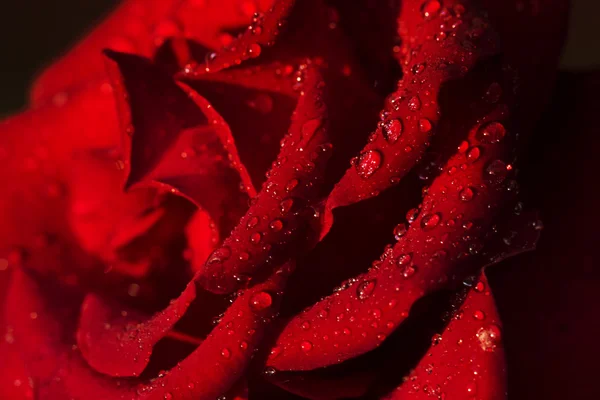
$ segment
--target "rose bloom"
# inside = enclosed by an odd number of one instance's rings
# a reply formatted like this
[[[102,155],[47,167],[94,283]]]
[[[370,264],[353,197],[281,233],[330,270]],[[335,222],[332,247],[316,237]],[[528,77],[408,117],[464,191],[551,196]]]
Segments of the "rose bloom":
[[[32,85],[29,108],[0,124],[1,195],[0,266],[0,399],[388,399],[578,399],[595,397],[592,363],[599,355],[592,343],[600,330],[584,323],[592,319],[593,298],[584,293],[593,277],[594,193],[583,195],[593,177],[598,74],[557,74],[557,64],[566,30],[568,0],[295,0],[126,0],[71,50],[46,69]]]

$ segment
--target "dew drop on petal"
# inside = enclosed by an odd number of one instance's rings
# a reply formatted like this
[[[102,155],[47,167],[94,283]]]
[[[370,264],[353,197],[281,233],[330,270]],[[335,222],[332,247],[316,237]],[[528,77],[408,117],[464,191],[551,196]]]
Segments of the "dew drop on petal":
[[[227,348],[223,348],[221,351],[221,356],[227,359],[229,359],[231,356],[231,351]]]
[[[503,124],[499,122],[491,122],[484,125],[479,128],[476,134],[476,139],[480,142],[484,144],[495,144],[500,142],[504,138],[506,134],[506,130]]]
[[[400,238],[404,236],[407,232],[407,229],[406,224],[402,223],[400,223],[394,228],[393,233],[396,240],[400,240]]]
[[[383,123],[383,135],[387,142],[391,144],[395,143],[400,137],[403,131],[403,126],[402,122],[398,119],[392,119]]]
[[[436,16],[439,12],[441,8],[441,3],[437,0],[427,0],[422,4],[421,8],[421,12],[424,18],[428,19]]]
[[[375,289],[376,285],[376,280],[369,280],[361,283],[357,288],[357,296],[360,300],[364,300],[371,296]]]
[[[312,343],[309,341],[302,341],[300,345],[302,351],[307,352],[309,352],[313,347]]]
[[[292,198],[287,198],[283,200],[282,200],[280,204],[280,208],[282,213],[286,213],[290,211],[294,203]]]
[[[494,160],[487,166],[485,170],[484,175],[485,180],[492,184],[499,184],[503,182],[506,178],[508,174],[508,167],[503,161],[499,160]]]
[[[420,132],[425,133],[426,133],[430,132],[432,128],[432,124],[431,123],[428,119],[424,118],[423,118],[419,120],[419,128]]]
[[[476,335],[482,349],[487,352],[493,352],[500,343],[501,341],[501,332],[499,327],[494,324],[490,324],[492,325],[485,326],[479,329]]]
[[[253,228],[257,226],[259,222],[259,218],[255,216],[253,216],[248,220],[247,225],[248,228]]]
[[[280,219],[276,219],[272,221],[271,221],[269,225],[270,229],[275,232],[279,232],[283,227],[283,223]]]
[[[467,202],[472,200],[474,196],[474,191],[470,187],[466,187],[459,192],[459,197],[461,201],[463,201]]]
[[[414,112],[419,110],[421,107],[421,101],[419,97],[418,96],[414,96],[409,99],[408,106],[409,110]]]
[[[421,226],[425,231],[430,230],[436,227],[440,223],[441,219],[440,214],[438,213],[434,213],[430,214],[427,214],[422,217],[421,222]]]
[[[485,319],[485,315],[483,311],[479,310],[476,310],[473,314],[473,318],[480,321]]]
[[[382,162],[382,156],[380,152],[376,150],[368,150],[360,155],[357,161],[356,165],[357,173],[361,178],[366,179],[373,175],[381,166]]]
[[[262,239],[262,234],[258,232],[255,232],[250,235],[250,241],[254,244],[259,244]]]
[[[403,254],[399,256],[397,262],[398,266],[404,267],[405,266],[410,264],[412,260],[412,255],[408,253],[407,254]]]
[[[209,257],[206,263],[208,265],[221,263],[225,261],[230,257],[231,253],[231,249],[227,246],[223,246],[213,251],[213,252]]]
[[[253,295],[250,300],[250,306],[252,310],[257,311],[262,311],[268,308],[272,305],[273,300],[271,295],[266,292],[262,291]]]
[[[411,224],[416,220],[419,214],[419,209],[417,208],[413,208],[407,212],[406,217],[408,223]]]
[[[480,158],[481,154],[480,148],[475,146],[475,147],[470,148],[467,153],[467,160],[472,163],[476,161]]]

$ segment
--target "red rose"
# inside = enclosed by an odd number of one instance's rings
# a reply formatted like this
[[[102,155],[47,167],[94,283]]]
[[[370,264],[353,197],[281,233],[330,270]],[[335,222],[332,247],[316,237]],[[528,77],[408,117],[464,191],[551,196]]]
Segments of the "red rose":
[[[380,398],[385,399],[456,398],[501,399],[506,397],[503,331],[483,268],[535,246],[541,226],[536,213],[522,206],[516,179],[516,153],[535,127],[550,95],[565,26],[567,0],[502,2],[487,0],[322,1],[318,0],[127,0],[85,39],[41,75],[32,89],[30,109],[0,125],[4,228],[0,234],[0,294],[6,304],[0,315],[1,343],[0,394],[8,399],[286,399]]]

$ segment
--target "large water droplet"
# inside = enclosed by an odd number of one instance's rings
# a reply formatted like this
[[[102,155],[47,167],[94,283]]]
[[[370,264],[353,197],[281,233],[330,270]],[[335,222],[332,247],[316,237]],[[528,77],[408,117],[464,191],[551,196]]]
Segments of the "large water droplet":
[[[215,250],[209,257],[206,263],[208,265],[210,265],[224,262],[225,261],[230,257],[231,253],[231,249],[227,246],[223,246]]]
[[[290,211],[294,203],[292,198],[287,198],[283,200],[282,200],[280,204],[280,207],[283,214],[284,212],[284,214]]]
[[[364,300],[371,296],[375,289],[376,285],[376,280],[370,280],[362,282],[358,287],[357,290],[357,296],[360,300]]]
[[[313,347],[312,343],[308,341],[305,341],[301,342],[300,346],[303,352],[309,352]]]
[[[282,220],[278,219],[276,219],[272,221],[271,222],[269,225],[270,229],[275,232],[276,232],[280,231],[283,227],[283,223]]]
[[[421,12],[424,18],[428,19],[433,17],[436,16],[439,12],[441,8],[441,3],[437,0],[427,0],[422,4],[421,8]]]
[[[406,224],[402,223],[400,224],[399,224],[394,228],[393,233],[396,240],[398,240],[406,234],[407,230]]]
[[[476,139],[485,144],[494,144],[500,142],[504,138],[506,134],[506,130],[503,124],[496,122],[491,122],[484,125],[479,128],[476,134]]]
[[[506,178],[508,173],[507,165],[503,161],[499,160],[493,160],[486,168],[484,174],[484,179],[490,183],[495,184],[499,184],[503,182]]]
[[[401,121],[397,119],[392,119],[383,123],[383,135],[387,142],[391,144],[397,142],[403,131],[403,125]]]
[[[419,110],[421,107],[421,101],[419,97],[418,96],[414,96],[409,99],[408,106],[409,110],[414,112]]]
[[[262,291],[253,295],[250,299],[250,307],[255,311],[262,311],[266,309],[272,305],[272,296],[266,292]]]
[[[459,196],[460,200],[463,201],[467,202],[472,200],[474,196],[474,192],[472,188],[466,187],[460,191]]]
[[[257,226],[259,222],[259,218],[255,216],[253,216],[248,220],[247,225],[248,228],[253,228]]]
[[[259,244],[262,239],[262,234],[258,232],[255,232],[250,235],[250,241],[254,244]]]
[[[366,179],[373,175],[380,167],[382,163],[382,156],[380,152],[376,150],[368,150],[360,155],[356,164],[356,168],[359,176],[364,179]]]
[[[480,158],[481,154],[480,148],[475,146],[475,147],[470,148],[467,153],[467,160],[472,163],[476,161]]]
[[[479,329],[476,335],[482,349],[487,352],[493,352],[500,343],[501,341],[501,332],[499,327],[495,324],[491,324],[486,326]]]
[[[440,214],[436,213],[431,213],[433,214],[427,214],[422,217],[421,222],[421,227],[426,231],[430,230],[436,227],[439,223],[441,219]]]

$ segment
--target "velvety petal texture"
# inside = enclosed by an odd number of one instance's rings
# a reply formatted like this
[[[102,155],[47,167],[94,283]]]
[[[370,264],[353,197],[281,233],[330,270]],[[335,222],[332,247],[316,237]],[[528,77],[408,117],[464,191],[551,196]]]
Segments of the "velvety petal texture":
[[[0,123],[1,198],[0,269],[0,398],[14,400],[345,399],[461,399],[500,400],[534,392],[522,389],[525,373],[515,362],[527,364],[521,302],[531,301],[541,308],[554,287],[549,282],[532,289],[541,299],[527,297],[522,276],[532,276],[532,267],[515,268],[518,263],[550,264],[547,255],[518,255],[535,249],[550,202],[527,194],[545,178],[533,179],[523,150],[551,136],[531,133],[540,125],[547,132],[554,130],[545,106],[549,102],[566,25],[568,0],[505,1],[471,0],[124,0],[109,16],[34,80],[30,108]],[[563,82],[552,110],[571,111],[560,127],[591,133],[590,108],[583,117],[573,109],[579,92]],[[544,247],[562,248],[554,226]],[[545,282],[545,272],[536,270],[535,282]],[[569,222],[574,236],[586,228]],[[550,221],[563,220],[550,213]]]

